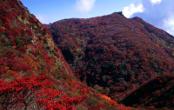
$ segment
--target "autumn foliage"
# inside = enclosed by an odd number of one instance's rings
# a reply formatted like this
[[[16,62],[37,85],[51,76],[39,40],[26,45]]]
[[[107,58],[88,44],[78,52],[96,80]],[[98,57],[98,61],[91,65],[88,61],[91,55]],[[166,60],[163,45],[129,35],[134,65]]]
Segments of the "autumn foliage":
[[[126,20],[121,14],[115,13],[109,16],[100,17],[91,19],[82,20],[76,19],[68,20],[64,20],[49,26],[53,26],[51,31],[55,42],[53,42],[50,32],[25,8],[19,0],[0,0],[0,110],[137,110],[142,110],[146,109],[143,105],[146,100],[150,106],[159,107],[158,105],[173,105],[167,100],[172,100],[173,88],[173,77],[165,75],[173,72],[172,48],[171,45],[163,45],[168,41],[162,37],[163,33],[157,34],[159,30],[152,28],[152,30],[148,24],[144,24],[140,19]],[[153,42],[147,38],[144,28],[150,32],[152,32],[161,38],[154,38]],[[117,102],[118,98],[121,102],[129,106],[136,106],[137,108],[128,107]],[[147,47],[141,46],[142,42],[144,44],[153,44]],[[67,60],[72,66],[76,73],[72,69],[66,61]],[[165,99],[162,101],[155,101],[161,98]],[[163,76],[160,74],[165,74],[164,78],[156,76]],[[55,43],[61,43],[56,47]],[[79,81],[86,81],[86,84]],[[172,41],[168,35],[168,40]],[[134,101],[129,101],[133,99],[138,99]],[[132,24],[137,24],[134,26],[132,28]],[[148,89],[150,85],[154,86]],[[59,32],[55,31],[59,28]],[[145,91],[147,95],[143,95]],[[128,25],[125,29],[125,24]],[[137,40],[137,35],[140,35]]]
[[[96,92],[75,78],[70,66],[68,65],[60,51],[55,45],[52,39],[50,34],[44,26],[36,19],[34,15],[30,14],[28,10],[23,6],[20,0],[0,0],[0,110],[77,110],[85,110],[94,108],[98,110],[102,109],[107,110],[114,110],[118,107],[112,104],[96,95]]]
[[[1,104],[3,109],[10,109],[13,107],[17,107],[18,109],[18,106],[22,108],[28,109],[35,106],[36,107],[39,109],[43,108],[49,110],[73,110],[75,109],[73,105],[77,104],[83,101],[84,99],[84,97],[83,96],[75,97],[71,97],[67,96],[64,92],[54,88],[53,84],[55,84],[52,81],[45,76],[43,75],[38,76],[32,75],[33,76],[19,78],[15,80],[10,82],[2,80],[0,80],[0,90]],[[36,103],[34,105],[30,105],[34,102]],[[5,96],[5,98],[2,97]]]
[[[72,67],[76,73],[76,77],[101,93],[105,93],[116,100],[121,100],[133,91],[139,89],[144,84],[150,80],[152,80],[156,77],[168,74],[174,74],[174,57],[172,53],[174,52],[174,38],[166,32],[157,28],[137,17],[130,19],[125,18],[121,13],[113,13],[113,14],[91,18],[85,19],[68,19],[57,21],[47,26],[52,33],[53,39],[57,45],[62,51],[67,61]]]

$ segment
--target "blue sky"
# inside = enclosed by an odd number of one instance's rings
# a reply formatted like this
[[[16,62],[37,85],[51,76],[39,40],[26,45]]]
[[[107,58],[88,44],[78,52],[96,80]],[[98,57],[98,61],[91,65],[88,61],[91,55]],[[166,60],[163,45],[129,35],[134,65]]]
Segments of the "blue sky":
[[[43,23],[50,23],[54,22],[58,20],[69,18],[86,18],[104,15],[110,14],[114,12],[121,11],[122,11],[125,16],[125,17],[130,18],[136,16],[143,18],[146,21],[158,27],[159,28],[163,29],[173,35],[174,35],[174,0],[21,0],[23,3],[29,10],[32,13]]]
[[[91,17],[108,14],[118,11],[122,10],[122,8],[128,5],[133,2],[140,1],[140,0],[22,0],[23,4],[35,15],[44,23],[49,23],[53,22],[57,20],[68,18],[81,17],[79,18],[86,17]],[[89,1],[92,3],[85,3],[85,1]],[[82,2],[84,1],[84,3]],[[88,5],[85,5],[86,4]]]

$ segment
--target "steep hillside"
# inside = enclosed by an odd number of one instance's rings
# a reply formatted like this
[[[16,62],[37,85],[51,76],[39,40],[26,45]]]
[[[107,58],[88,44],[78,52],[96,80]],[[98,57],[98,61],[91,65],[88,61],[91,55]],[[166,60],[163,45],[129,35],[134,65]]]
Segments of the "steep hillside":
[[[133,106],[143,106],[145,107],[149,106],[159,108],[167,107],[171,109],[172,110],[174,106],[174,101],[173,103],[174,95],[174,78],[173,76],[164,75],[160,76],[150,80],[146,83],[141,86],[141,87],[129,94],[122,100],[120,101],[126,105]],[[133,99],[135,100],[132,100]]]
[[[86,82],[90,86],[102,93],[108,94],[108,95],[117,100],[124,100],[126,97],[149,81],[161,76],[162,75],[170,75],[174,74],[174,38],[170,35],[162,30],[158,29],[139,18],[128,19],[123,16],[121,12],[104,16],[86,19],[67,19],[58,21],[54,23],[48,25],[48,27],[51,31],[53,38],[57,45],[62,51],[65,58],[72,67],[77,74],[76,75],[80,80]],[[160,88],[164,88],[163,84]]]
[[[97,93],[92,89],[81,83],[74,77],[70,67],[68,65],[64,59],[59,49],[55,45],[49,33],[39,21],[32,15],[26,9],[19,0],[0,0],[0,110],[77,110],[98,110],[102,109],[107,110],[129,110],[131,109],[117,103],[110,98],[104,95]]]

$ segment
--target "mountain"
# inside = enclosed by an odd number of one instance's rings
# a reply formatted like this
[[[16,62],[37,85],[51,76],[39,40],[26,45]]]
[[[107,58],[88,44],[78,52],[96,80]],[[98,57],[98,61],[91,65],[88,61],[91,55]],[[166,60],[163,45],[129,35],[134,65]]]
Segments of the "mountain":
[[[68,64],[65,60],[61,52],[54,43],[52,39],[51,35],[45,27],[36,19],[34,15],[30,14],[29,12],[22,4],[19,0],[0,0],[0,110],[77,110],[115,110],[131,110],[131,108],[120,104],[113,100],[109,97],[103,94],[96,92],[91,88],[82,83],[75,77],[73,72]]]
[[[162,75],[164,76],[160,76],[153,79],[144,84],[139,88],[128,95],[122,100],[120,101],[123,103],[128,106],[149,106],[159,108],[167,107],[171,109],[173,109],[174,102],[172,101],[174,98],[174,77],[166,75]],[[133,99],[135,100],[132,100]]]
[[[52,23],[47,26],[51,32],[54,40],[57,45],[61,50],[66,60],[71,66],[76,74],[76,77],[80,79],[83,82],[92,87],[101,93],[107,94],[114,99],[131,106],[146,105],[144,99],[140,98],[145,97],[149,103],[152,96],[153,95],[149,93],[157,91],[161,93],[159,94],[158,98],[155,92],[153,96],[159,99],[157,100],[154,99],[152,104],[147,104],[147,106],[161,107],[160,104],[161,99],[159,98],[168,93],[166,88],[165,81],[161,83],[153,84],[153,90],[151,91],[149,86],[153,83],[155,83],[159,76],[159,80],[165,76],[171,77],[172,80],[174,72],[174,37],[166,32],[151,25],[152,24],[147,23],[140,18],[136,17],[128,19],[123,16],[121,12],[120,12],[109,15],[101,16],[92,18],[82,19],[75,18],[62,20]],[[162,101],[164,102],[167,101],[170,105],[169,108],[174,108],[173,99],[172,97],[167,97]],[[173,81],[172,84],[167,86],[172,89],[169,96],[173,96]],[[139,93],[137,101],[131,103],[126,100],[130,101],[137,97],[135,93]],[[169,104],[163,102],[162,107],[167,107]],[[147,97],[143,96],[144,93],[147,92]],[[166,89],[163,92],[163,88]],[[144,92],[140,92],[143,90]]]

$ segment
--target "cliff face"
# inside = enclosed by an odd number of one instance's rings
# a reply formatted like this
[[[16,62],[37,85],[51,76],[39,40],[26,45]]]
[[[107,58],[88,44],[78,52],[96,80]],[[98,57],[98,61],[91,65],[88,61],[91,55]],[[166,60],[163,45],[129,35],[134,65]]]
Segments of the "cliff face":
[[[131,109],[118,104],[107,96],[94,92],[95,91],[81,83],[74,77],[71,69],[65,60],[60,51],[55,45],[50,34],[44,26],[36,19],[34,15],[30,14],[25,7],[24,8],[19,0],[0,0],[0,110],[44,110],[42,109],[50,110],[73,110],[77,109],[82,110],[86,110],[88,109],[93,110],[97,109],[98,110],[103,109],[108,110],[127,109]]]
[[[58,21],[49,25],[48,26],[53,36],[53,38],[57,45],[61,50],[65,58],[68,62],[73,68],[75,72],[77,77],[82,81],[86,82],[90,86],[103,93],[107,94],[116,100],[123,100],[134,91],[137,90],[149,82],[162,75],[172,75],[174,72],[174,37],[162,30],[158,29],[139,18],[128,19],[119,13],[113,13],[113,14],[105,16],[98,17],[86,19],[67,19]],[[173,88],[173,85],[169,86]],[[163,84],[161,87],[164,88]],[[172,102],[171,100],[168,102]]]

